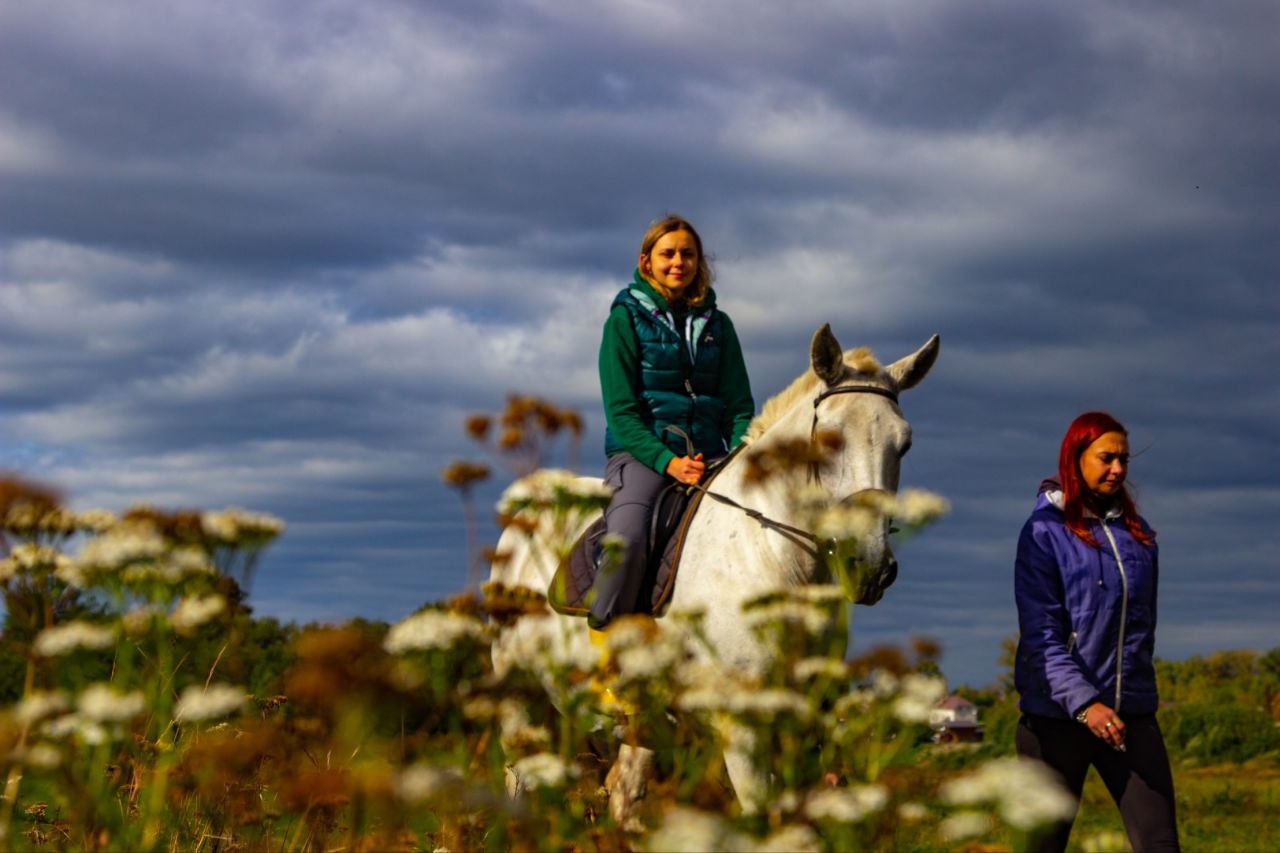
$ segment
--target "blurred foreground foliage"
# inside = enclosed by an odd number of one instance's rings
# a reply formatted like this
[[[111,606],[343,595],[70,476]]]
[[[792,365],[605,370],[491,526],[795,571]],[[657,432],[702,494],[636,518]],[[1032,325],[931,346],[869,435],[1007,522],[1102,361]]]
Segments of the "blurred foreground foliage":
[[[425,605],[396,625],[358,620],[339,626],[296,626],[253,616],[245,595],[262,552],[284,528],[280,520],[234,508],[209,513],[137,507],[121,515],[66,510],[54,489],[0,477],[0,580],[6,607],[0,654],[0,850],[670,850],[1025,849],[1045,822],[1069,807],[1049,779],[1010,759],[1017,710],[1007,679],[984,690],[957,689],[982,708],[988,741],[976,747],[937,747],[930,742],[929,712],[946,691],[935,642],[917,641],[908,650],[882,647],[845,661],[846,604],[839,586],[780,591],[751,602],[742,617],[774,654],[764,673],[736,673],[709,654],[698,613],[624,621],[603,648],[586,652],[557,635],[540,592],[491,584],[484,593]],[[1275,686],[1280,650],[1263,655],[1237,652],[1160,667],[1166,733],[1176,758],[1203,762],[1274,757]],[[578,437],[582,425],[567,413],[531,398],[512,397],[502,418],[468,420],[468,433],[529,467],[556,433]],[[623,743],[656,748],[656,772],[635,822],[620,826],[609,813],[606,774]],[[750,759],[766,781],[768,800],[757,812],[740,809],[725,774],[712,722],[749,733]],[[552,476],[525,486],[524,502],[504,519],[521,530],[534,510],[559,516],[600,507],[602,495],[569,476]],[[466,501],[488,467],[461,462],[444,472]],[[1216,787],[1191,806],[1251,807],[1252,795]],[[1076,833],[1090,849],[1124,849],[1105,823]],[[495,642],[523,643],[512,667],[496,672],[490,652]],[[602,709],[601,684],[608,684],[627,713]],[[509,633],[517,619],[549,630]]]

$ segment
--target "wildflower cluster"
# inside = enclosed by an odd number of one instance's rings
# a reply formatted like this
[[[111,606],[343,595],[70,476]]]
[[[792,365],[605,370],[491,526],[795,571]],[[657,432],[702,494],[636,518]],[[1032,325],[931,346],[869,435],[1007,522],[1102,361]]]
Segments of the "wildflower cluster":
[[[501,582],[500,570],[482,592],[423,607],[392,626],[360,621],[293,632],[280,678],[263,684],[246,663],[255,647],[243,597],[261,552],[283,529],[280,520],[239,509],[169,512],[141,506],[118,516],[65,511],[51,490],[0,480],[0,577],[8,618],[5,638],[27,664],[22,696],[0,714],[0,771],[7,776],[0,808],[0,847],[127,849],[364,849],[827,850],[937,848],[1002,829],[1029,835],[1066,812],[1067,802],[1051,782],[1015,763],[996,763],[947,783],[919,770],[931,712],[945,693],[936,644],[919,640],[908,653],[883,647],[846,661],[850,598],[846,582],[777,590],[752,598],[736,616],[759,655],[740,658],[707,642],[708,613],[686,612],[617,619],[599,644],[589,643],[582,622],[551,615],[541,591]],[[504,524],[528,534],[522,554],[553,564],[611,496],[599,481],[552,469],[527,476],[506,490],[499,507]],[[945,501],[922,493],[864,493],[838,505],[816,490],[795,496],[802,515],[839,547],[888,524],[917,528],[945,510]],[[466,425],[471,436],[518,460],[540,455],[555,434],[581,435],[581,420],[540,400],[513,397],[501,417],[473,416]],[[613,759],[640,746],[656,750],[644,804],[625,824],[611,809],[609,790],[625,785]],[[839,437],[820,434],[818,442],[754,459],[761,479],[790,464],[817,465],[839,449]],[[724,734],[761,783],[738,803],[724,775]],[[467,498],[488,466],[458,462],[444,478]]]
[[[0,482],[0,545],[0,584],[6,605],[5,650],[26,660],[22,694],[12,707],[0,713],[0,771],[8,774],[0,808],[0,846],[11,847],[17,806],[28,790],[38,791],[46,799],[23,812],[29,840],[48,837],[48,826],[56,825],[62,838],[79,837],[98,846],[153,847],[162,831],[167,802],[183,752],[200,723],[235,716],[246,703],[245,689],[216,680],[221,655],[236,643],[233,619],[244,617],[240,584],[227,570],[244,566],[283,529],[278,519],[237,509],[209,513],[167,512],[138,506],[119,516],[100,510],[75,512],[57,504],[54,491],[8,480]],[[206,673],[184,667],[192,653],[180,647],[204,632],[220,639],[222,651]],[[51,790],[41,774],[58,773],[59,784]]]

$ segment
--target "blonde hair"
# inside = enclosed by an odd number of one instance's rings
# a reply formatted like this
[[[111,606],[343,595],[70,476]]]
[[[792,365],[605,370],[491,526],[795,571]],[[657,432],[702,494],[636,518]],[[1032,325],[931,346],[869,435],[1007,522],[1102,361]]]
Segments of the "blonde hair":
[[[697,274],[687,289],[687,294],[682,301],[687,307],[694,308],[700,307],[708,296],[714,278],[700,236],[694,227],[684,218],[671,213],[651,224],[644,234],[640,249],[641,256],[649,256],[659,239],[669,233],[684,231],[688,233],[694,238],[698,255]]]

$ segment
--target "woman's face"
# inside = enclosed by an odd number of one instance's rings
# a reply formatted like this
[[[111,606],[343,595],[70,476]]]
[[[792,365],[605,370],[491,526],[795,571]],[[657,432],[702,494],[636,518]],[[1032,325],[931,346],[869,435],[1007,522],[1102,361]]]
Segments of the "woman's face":
[[[1118,493],[1126,477],[1129,458],[1129,448],[1125,434],[1118,432],[1106,432],[1087,447],[1080,455],[1079,466],[1085,486],[1092,492],[1100,496],[1108,497]]]
[[[697,244],[693,235],[687,231],[678,230],[662,235],[655,244],[648,255],[640,254],[639,265],[642,274],[668,295],[679,296],[697,274],[699,262]]]

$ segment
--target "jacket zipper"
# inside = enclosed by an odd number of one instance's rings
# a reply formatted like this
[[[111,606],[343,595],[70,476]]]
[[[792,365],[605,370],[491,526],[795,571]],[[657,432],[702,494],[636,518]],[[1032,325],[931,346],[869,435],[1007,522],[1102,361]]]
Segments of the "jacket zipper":
[[[1115,711],[1119,713],[1122,691],[1122,675],[1125,627],[1127,620],[1128,583],[1126,574],[1115,539],[1106,521],[1102,519],[1101,526],[1108,539],[1115,557],[1122,583],[1121,615],[1116,656],[1116,690]]]
[[[1067,646],[1067,652],[1071,654],[1078,640],[1078,632],[1072,631],[1069,636]]]

